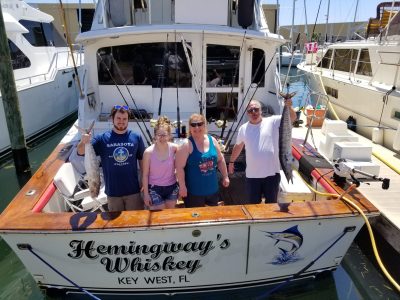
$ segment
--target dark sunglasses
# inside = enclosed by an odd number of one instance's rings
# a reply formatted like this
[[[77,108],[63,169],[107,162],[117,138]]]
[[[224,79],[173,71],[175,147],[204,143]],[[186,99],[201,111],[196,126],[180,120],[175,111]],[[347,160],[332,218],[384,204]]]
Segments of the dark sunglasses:
[[[260,109],[258,108],[250,108],[252,109],[248,109],[247,112],[247,113],[251,114],[249,113],[255,113],[259,112]]]
[[[114,105],[114,109],[118,110],[121,109],[125,110],[129,110],[129,107],[125,105],[124,106],[118,105]]]
[[[193,127],[200,127],[204,125],[204,122],[198,122],[196,123],[190,123],[190,126]]]

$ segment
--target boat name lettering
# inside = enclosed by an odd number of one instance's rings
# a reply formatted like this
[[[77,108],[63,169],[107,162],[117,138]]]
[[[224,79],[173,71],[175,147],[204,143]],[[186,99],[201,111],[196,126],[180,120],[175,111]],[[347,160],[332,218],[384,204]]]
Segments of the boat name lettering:
[[[107,144],[107,147],[130,147],[128,146],[132,147],[135,146],[133,145],[135,144],[128,142],[124,143],[115,143]]]
[[[166,271],[177,270],[182,270],[186,269],[188,273],[193,273],[202,266],[199,260],[175,261],[175,257],[171,255],[164,258],[163,261],[153,261],[163,255],[176,254],[182,252],[191,253],[198,253],[201,257],[205,256],[216,247],[213,240],[181,243],[171,242],[165,242],[161,244],[142,245],[132,241],[124,245],[111,245],[97,244],[92,240],[88,241],[80,240],[72,240],[69,244],[72,250],[67,255],[75,260],[84,257],[94,260],[100,258],[100,263],[104,265],[107,271],[112,273],[117,272],[121,273],[126,271],[130,267],[131,271],[146,272],[154,272],[162,270]],[[224,239],[218,248],[223,250],[229,247],[230,243],[229,239]],[[123,257],[126,256],[136,256],[139,255],[148,255],[148,258],[138,257]],[[217,240],[221,239],[219,234]],[[111,256],[119,256],[117,257],[109,257]]]
[[[116,272],[121,273],[125,272],[130,269],[130,271],[135,272],[151,272],[164,271],[187,270],[188,274],[193,274],[201,267],[200,260],[176,261],[175,260],[174,256],[167,256],[162,262],[156,261],[151,260],[153,259],[145,259],[145,263],[140,257],[136,257],[132,259],[127,257],[117,257],[113,259],[109,257],[101,257],[100,263],[104,265],[107,271],[111,273],[115,273]]]

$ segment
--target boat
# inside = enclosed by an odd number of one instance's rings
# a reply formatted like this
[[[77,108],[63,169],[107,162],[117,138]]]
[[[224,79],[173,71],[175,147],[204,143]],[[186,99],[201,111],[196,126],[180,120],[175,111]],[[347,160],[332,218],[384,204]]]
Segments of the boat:
[[[369,20],[366,32],[367,36],[362,40],[350,40],[332,44],[327,47],[323,57],[317,64],[303,62],[297,67],[305,73],[307,82],[313,91],[326,94],[329,98],[329,103],[333,108],[331,118],[337,117],[342,120],[348,121],[350,126],[362,135],[394,151],[398,151],[400,147],[396,141],[397,132],[400,122],[399,86],[400,80],[398,75],[400,54],[399,40],[399,29],[400,15],[398,11],[400,3],[395,1],[393,8],[391,2],[383,2],[377,6],[377,16]]]
[[[280,53],[280,62],[281,66],[288,67],[289,65],[296,66],[303,60],[303,53],[298,50],[292,51],[290,51],[288,47],[285,45],[282,46],[282,50]]]
[[[322,272],[336,270],[364,222],[359,212],[341,199],[347,190],[349,198],[361,207],[360,212],[371,218],[378,216],[380,212],[362,195],[332,181],[326,174],[332,171],[332,165],[323,160],[314,148],[294,138],[292,152],[300,164],[303,174],[316,189],[332,193],[316,197],[309,191],[299,194],[285,193],[279,203],[249,205],[240,203],[244,188],[244,175],[233,178],[229,189],[221,192],[225,206],[112,212],[99,210],[104,199],[91,200],[86,190],[74,192],[80,178],[68,157],[81,137],[76,126],[71,128],[60,143],[0,216],[0,234],[18,256],[41,288],[72,294],[82,293],[95,297],[173,295],[185,297],[260,288],[270,292],[289,282],[310,279]],[[178,122],[175,137],[178,141],[191,113],[200,112],[207,116],[209,133],[224,136],[225,156],[229,157],[229,133],[234,137],[250,98],[257,97],[266,108],[265,112],[281,113],[280,82],[276,70],[275,49],[285,42],[282,37],[269,32],[262,13],[261,1],[223,1],[205,0],[120,2],[103,0],[97,3],[92,30],[79,35],[77,40],[85,46],[85,60],[83,82],[83,96],[79,100],[78,127],[85,128],[94,123],[94,134],[110,129],[109,111],[116,104],[130,104],[133,117],[128,127],[143,135],[144,140],[150,141],[149,130],[152,116],[165,115]],[[221,82],[215,86],[207,86],[208,71],[221,74]],[[216,106],[211,106],[207,101],[211,96],[216,98]]]
[[[19,105],[25,137],[28,142],[35,140],[61,121],[69,117],[75,118],[78,105],[78,90],[72,57],[63,37],[57,31],[52,23],[53,17],[32,7],[23,1],[11,0],[4,0],[1,4],[13,70],[19,101]],[[10,153],[10,141],[4,109],[1,104],[0,109],[0,157]],[[82,62],[82,56],[75,52],[74,56],[78,69]]]

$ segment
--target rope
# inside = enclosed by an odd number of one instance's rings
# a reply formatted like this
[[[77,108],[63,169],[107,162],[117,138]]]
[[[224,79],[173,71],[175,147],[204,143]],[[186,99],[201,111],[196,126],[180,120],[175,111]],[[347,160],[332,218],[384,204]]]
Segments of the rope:
[[[63,274],[52,266],[51,264],[46,261],[33,250],[31,245],[27,244],[21,244],[17,245],[19,249],[24,250],[28,250],[41,261],[56,273],[81,291],[86,294],[93,299],[100,300],[102,299],[100,298],[99,298],[85,289],[80,286],[68,278]]]
[[[353,227],[346,227],[337,239],[322,252],[318,257],[311,261],[311,262],[298,272],[296,274],[292,275],[292,277],[281,283],[275,287],[261,295],[256,298],[256,300],[267,298],[272,294],[278,290],[285,286],[289,283],[294,279],[298,277],[307,270],[313,265],[340,240],[345,236],[345,234],[354,230]]]
[[[351,206],[358,211],[364,220],[368,230],[374,254],[378,264],[381,269],[383,273],[390,282],[396,289],[400,293],[400,286],[390,274],[387,270],[383,263],[381,259],[377,248],[375,239],[374,234],[372,228],[368,219],[362,210],[357,204],[342,195],[330,193],[323,193],[318,191],[308,184],[302,176],[298,173],[304,182],[313,193],[323,196],[335,197],[343,201]]]

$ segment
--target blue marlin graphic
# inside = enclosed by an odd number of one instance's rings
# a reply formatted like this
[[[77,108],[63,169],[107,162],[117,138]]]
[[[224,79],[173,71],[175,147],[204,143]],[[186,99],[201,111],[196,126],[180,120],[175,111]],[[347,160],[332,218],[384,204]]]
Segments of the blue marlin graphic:
[[[298,224],[292,227],[285,230],[281,232],[273,232],[261,231],[267,234],[265,235],[277,241],[273,245],[277,246],[280,251],[280,255],[276,257],[276,261],[272,263],[276,263],[279,264],[291,262],[298,260],[296,257],[296,252],[301,246],[303,242],[303,236],[298,229]]]

